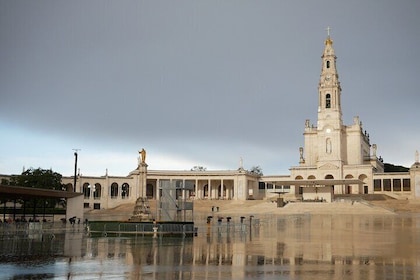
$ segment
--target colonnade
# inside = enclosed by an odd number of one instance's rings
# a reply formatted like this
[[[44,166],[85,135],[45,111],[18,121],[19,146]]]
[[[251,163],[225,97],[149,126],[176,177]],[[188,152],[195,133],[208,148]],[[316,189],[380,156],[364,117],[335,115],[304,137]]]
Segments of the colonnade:
[[[230,179],[186,179],[182,178],[178,179],[168,178],[159,178],[155,179],[147,179],[147,196],[150,198],[159,200],[161,196],[160,190],[162,181],[170,181],[170,186],[175,186],[180,189],[185,191],[185,199],[212,199],[229,200],[234,199],[234,180]]]

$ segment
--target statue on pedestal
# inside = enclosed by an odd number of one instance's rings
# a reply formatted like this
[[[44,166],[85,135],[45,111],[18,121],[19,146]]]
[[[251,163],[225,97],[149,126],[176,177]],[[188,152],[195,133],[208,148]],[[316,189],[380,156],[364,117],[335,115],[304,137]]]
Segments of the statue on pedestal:
[[[372,149],[373,157],[376,158],[377,150],[377,145],[376,144],[372,144]]]
[[[139,159],[139,165],[141,164],[145,164],[146,162],[146,152],[144,148],[143,147],[141,151],[139,151],[140,156]]]

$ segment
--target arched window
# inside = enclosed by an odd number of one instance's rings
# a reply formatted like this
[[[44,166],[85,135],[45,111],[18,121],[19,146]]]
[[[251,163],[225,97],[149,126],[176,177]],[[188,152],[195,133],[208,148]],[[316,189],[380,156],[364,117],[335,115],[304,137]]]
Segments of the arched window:
[[[331,108],[331,96],[328,92],[328,94],[326,94],[326,108]]]
[[[326,68],[330,68],[330,61],[327,60],[326,63]]]
[[[129,197],[129,184],[127,183],[123,183],[122,185],[122,189],[121,194],[122,198],[124,199]]]
[[[65,190],[71,192],[71,191],[75,191],[77,190],[73,190],[73,185],[70,183],[69,183],[65,185]]]
[[[325,177],[325,179],[334,179],[334,176],[330,174],[327,174]],[[335,194],[334,186],[335,185],[331,185],[333,191]]]
[[[118,184],[115,182],[111,184],[111,190],[110,195],[111,193],[111,198],[117,198],[118,196]]]
[[[345,188],[345,193],[347,194],[351,194],[352,192],[352,186],[350,185],[346,185]],[[349,174],[345,176],[345,179],[353,179],[354,177],[350,174]]]
[[[93,194],[94,199],[100,199],[101,197],[101,185],[98,183],[97,183],[94,185]]]
[[[90,191],[91,187],[89,183],[84,183],[83,185],[83,189],[84,197],[85,199],[89,199],[90,197]]]
[[[298,188],[298,194],[303,194],[303,188],[304,187],[300,186]],[[295,177],[295,180],[303,180],[303,177],[299,175]]]

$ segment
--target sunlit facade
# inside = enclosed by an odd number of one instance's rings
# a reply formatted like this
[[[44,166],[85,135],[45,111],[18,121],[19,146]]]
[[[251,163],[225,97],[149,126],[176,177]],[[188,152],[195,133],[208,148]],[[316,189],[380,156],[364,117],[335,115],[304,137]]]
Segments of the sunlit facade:
[[[244,169],[241,162],[236,170],[187,170],[183,171],[167,170],[149,170],[145,158],[146,152],[144,148],[139,154],[138,167],[125,176],[113,176],[108,174],[96,177],[78,174],[74,189],[74,177],[64,177],[63,182],[69,190],[73,189],[84,194],[84,209],[104,209],[113,208],[125,203],[134,203],[139,196],[158,201],[161,197],[160,188],[162,182],[169,182],[176,187],[190,185],[194,187],[184,195],[189,200],[234,200],[269,199],[281,193],[286,200],[333,201],[336,194],[362,194],[385,193],[396,198],[411,199],[420,197],[420,166],[417,151],[415,157],[415,161],[409,172],[385,173],[383,161],[377,154],[377,145],[370,143],[370,137],[358,116],[354,117],[351,125],[345,125],[342,120],[341,97],[341,86],[336,64],[337,60],[332,39],[328,35],[321,58],[321,72],[318,87],[317,121],[313,125],[310,120],[306,120],[303,128],[304,146],[299,148],[297,157],[298,165],[290,167],[290,174],[265,176]]]

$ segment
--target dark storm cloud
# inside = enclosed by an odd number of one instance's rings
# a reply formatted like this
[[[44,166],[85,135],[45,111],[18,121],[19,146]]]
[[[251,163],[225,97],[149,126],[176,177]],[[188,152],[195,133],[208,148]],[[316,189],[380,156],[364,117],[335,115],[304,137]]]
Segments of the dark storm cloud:
[[[343,88],[342,103],[345,123],[351,123],[354,115],[358,115],[371,133],[372,141],[387,148],[388,131],[412,131],[419,101],[416,74],[420,63],[417,48],[420,42],[416,3],[384,1],[377,5],[360,1],[339,4],[335,1],[280,2],[216,1],[135,1],[110,2],[96,1],[2,1],[0,5],[0,88],[1,92],[0,121],[26,131],[51,135],[92,149],[92,145],[102,145],[103,149],[129,151],[144,146],[152,151],[222,167],[236,167],[238,158],[244,155],[252,164],[260,165],[271,173],[297,163],[298,147],[303,145],[302,131],[305,118],[316,123],[317,89],[326,26],[331,25],[341,83]],[[415,145],[409,144],[407,157],[414,153]],[[420,133],[414,132],[411,136],[418,139]]]

